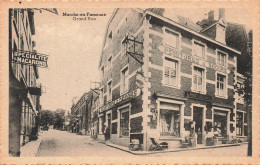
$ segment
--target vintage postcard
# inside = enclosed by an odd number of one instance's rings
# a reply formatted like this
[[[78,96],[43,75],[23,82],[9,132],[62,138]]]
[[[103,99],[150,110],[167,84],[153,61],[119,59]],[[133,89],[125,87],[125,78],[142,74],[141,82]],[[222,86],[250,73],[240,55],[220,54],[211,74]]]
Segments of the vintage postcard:
[[[259,4],[256,0],[251,2],[237,1],[228,2],[214,1],[207,2],[201,1],[157,1],[33,1],[13,1],[1,0],[0,5],[1,67],[0,156],[0,164],[259,164],[259,158],[259,50]]]

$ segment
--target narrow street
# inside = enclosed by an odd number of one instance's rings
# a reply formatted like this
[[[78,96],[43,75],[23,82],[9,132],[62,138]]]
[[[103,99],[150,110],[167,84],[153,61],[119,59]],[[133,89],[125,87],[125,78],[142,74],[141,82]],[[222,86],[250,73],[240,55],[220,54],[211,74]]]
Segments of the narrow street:
[[[228,147],[209,149],[193,150],[178,152],[172,152],[162,153],[143,155],[134,155],[130,153],[111,147],[107,146],[106,145],[93,140],[91,137],[78,135],[64,131],[50,129],[49,131],[44,131],[41,136],[43,136],[42,139],[37,156],[40,157],[71,156],[81,157],[96,156],[115,156],[122,157],[126,156],[135,157],[143,156],[154,157],[184,156],[209,156],[213,157],[215,156],[219,157],[224,156],[234,156],[245,157],[247,154],[247,143],[240,146]]]
[[[95,141],[88,136],[84,136],[73,134],[75,133],[70,133],[66,131],[62,131],[50,129],[49,131],[45,131],[43,134],[43,138],[40,145],[38,154],[36,155],[39,157],[46,157],[51,156],[49,157],[62,156],[75,156],[79,157],[92,156],[120,156],[118,157],[127,156],[135,156],[133,155],[128,153],[108,146],[97,141]]]

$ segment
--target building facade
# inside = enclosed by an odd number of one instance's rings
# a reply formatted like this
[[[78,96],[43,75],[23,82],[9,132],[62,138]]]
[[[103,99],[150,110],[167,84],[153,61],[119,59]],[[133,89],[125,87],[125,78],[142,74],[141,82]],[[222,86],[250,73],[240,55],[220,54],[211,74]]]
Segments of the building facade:
[[[84,93],[76,103],[72,105],[71,110],[71,114],[75,116],[75,119],[73,123],[73,132],[84,135],[91,135],[91,126],[92,120],[91,116],[92,110],[93,99],[95,99],[96,98],[98,94],[94,91],[91,90],[91,91]]]
[[[41,85],[37,81],[39,75],[37,66],[33,65],[28,65],[20,63],[11,62],[15,52],[22,51],[35,52],[34,48],[35,44],[31,36],[35,34],[34,17],[34,11],[31,9],[10,9],[9,12],[9,58],[9,103],[9,152],[11,156],[20,156],[20,146],[25,144],[31,140],[36,138],[38,129],[38,115],[41,108],[40,102],[41,90]]]
[[[167,142],[170,149],[180,147],[183,139],[189,135],[192,120],[196,123],[195,129],[198,144],[205,144],[210,132],[215,132],[219,140],[237,136],[237,125],[236,120],[237,109],[236,105],[237,101],[234,91],[234,85],[237,81],[237,59],[241,52],[227,45],[225,35],[227,25],[225,19],[225,11],[221,8],[219,18],[211,27],[204,27],[180,16],[167,17],[164,9],[149,9],[145,10],[135,9],[116,9],[110,19],[107,26],[99,66],[101,74],[100,100],[98,138],[102,140],[105,126],[109,127],[109,140],[117,145],[129,146],[132,139],[138,139],[142,150],[149,150],[151,143],[150,138],[155,138],[159,142]],[[209,12],[209,19],[213,16]]]
[[[71,108],[71,114],[75,116],[76,118],[76,119],[73,124],[73,132],[78,133],[76,134],[81,134],[85,135],[86,133],[87,114],[87,108],[88,104],[87,101],[88,97],[88,93],[84,93],[76,103],[77,104],[73,104]]]

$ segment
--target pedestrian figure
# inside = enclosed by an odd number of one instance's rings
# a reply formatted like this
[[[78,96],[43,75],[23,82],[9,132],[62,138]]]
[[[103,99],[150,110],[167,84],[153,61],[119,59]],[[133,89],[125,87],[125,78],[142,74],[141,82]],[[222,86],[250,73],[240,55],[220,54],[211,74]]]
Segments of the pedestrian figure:
[[[105,141],[109,140],[109,136],[110,132],[109,128],[105,123],[104,133]]]
[[[195,121],[192,121],[191,125],[190,134],[190,144],[192,147],[196,147],[197,145],[197,135],[195,131],[196,123]]]

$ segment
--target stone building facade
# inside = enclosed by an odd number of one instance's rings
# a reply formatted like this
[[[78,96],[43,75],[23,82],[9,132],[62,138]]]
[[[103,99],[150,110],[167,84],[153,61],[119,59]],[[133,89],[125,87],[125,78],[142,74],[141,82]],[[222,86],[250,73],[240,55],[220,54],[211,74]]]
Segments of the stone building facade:
[[[237,99],[235,98],[234,85],[237,81],[237,57],[241,54],[237,50],[226,45],[225,36],[226,24],[224,14],[225,10],[221,10],[219,19],[215,21],[213,26],[205,28],[192,22],[188,19],[180,16],[172,17],[166,17],[164,9],[149,9],[145,10],[135,9],[116,9],[110,19],[107,26],[99,66],[101,76],[99,119],[99,130],[98,139],[104,139],[103,135],[105,124],[109,129],[109,140],[113,143],[125,146],[129,146],[132,139],[138,139],[141,145],[142,150],[148,150],[151,145],[150,138],[154,138],[159,142],[167,142],[170,149],[180,147],[182,141],[190,132],[190,122],[195,120],[196,124],[195,130],[198,144],[205,144],[210,131],[217,131],[220,140],[229,137],[236,136],[236,115],[237,111],[236,106]]]
[[[10,9],[9,12],[10,17],[9,18],[9,152],[11,156],[20,156],[20,146],[26,144],[31,140],[36,138],[38,129],[38,115],[41,108],[40,102],[41,90],[41,84],[37,83],[37,79],[39,78],[39,74],[37,66],[33,65],[29,65],[18,63],[11,62],[15,52],[21,51],[22,52],[26,51],[30,52],[34,52],[35,43],[32,39],[32,35],[36,34],[35,33],[34,16],[34,11],[31,9]]]

